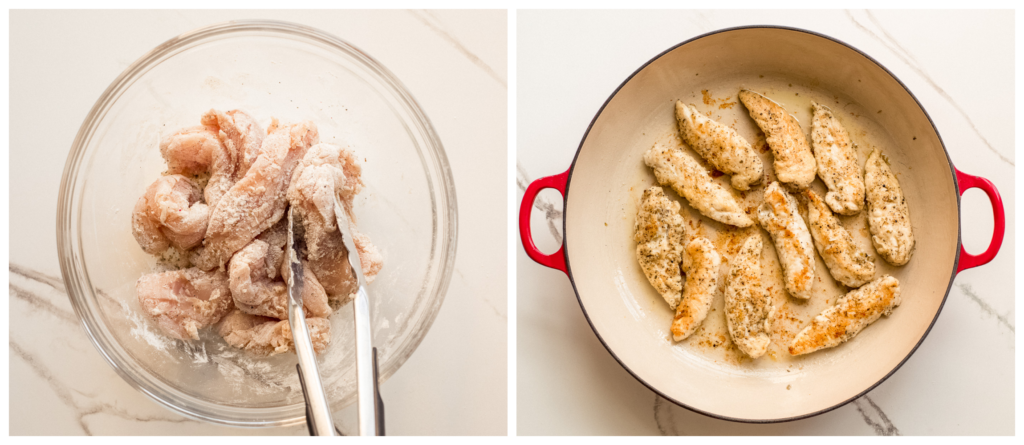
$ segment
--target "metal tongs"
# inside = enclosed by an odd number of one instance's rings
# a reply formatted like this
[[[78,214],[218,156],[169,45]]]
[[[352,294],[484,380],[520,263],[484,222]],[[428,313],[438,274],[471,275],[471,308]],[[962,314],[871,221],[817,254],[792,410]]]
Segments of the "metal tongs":
[[[335,435],[335,430],[325,392],[319,374],[302,304],[302,281],[303,271],[300,259],[305,253],[304,229],[298,214],[290,208],[288,218],[288,264],[289,320],[299,362],[297,366],[306,402],[307,425],[311,435]],[[359,434],[365,436],[384,435],[383,403],[379,395],[377,351],[372,345],[372,332],[370,322],[369,299],[359,257],[350,229],[351,221],[336,196],[335,198],[335,212],[352,271],[357,280],[358,288],[353,304],[355,317],[356,360]]]

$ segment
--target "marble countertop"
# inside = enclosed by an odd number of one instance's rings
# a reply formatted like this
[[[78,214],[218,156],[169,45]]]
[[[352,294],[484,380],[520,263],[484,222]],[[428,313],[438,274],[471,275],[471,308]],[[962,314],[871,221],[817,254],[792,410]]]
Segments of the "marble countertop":
[[[55,216],[58,189],[67,154],[81,123],[101,93],[132,62],[167,39],[196,28],[234,19],[271,19],[297,22],[337,35],[376,58],[401,80],[430,118],[445,147],[455,181],[459,210],[459,239],[455,268],[445,301],[429,333],[403,367],[380,387],[386,406],[387,429],[390,435],[504,435],[507,431],[507,250],[505,237],[507,202],[492,197],[507,189],[507,12],[495,11],[20,11],[10,12],[10,215],[9,332],[10,435],[238,435],[305,435],[305,426],[265,429],[240,429],[194,421],[170,411],[124,383],[91,343],[67,299],[57,260]],[[352,406],[335,414],[342,432],[355,433],[355,413]]]
[[[563,172],[569,166],[582,137],[595,113],[624,79],[651,58],[675,44],[713,30],[741,25],[770,24],[803,28],[833,36],[869,54],[903,81],[929,112],[958,170],[990,179],[1000,190],[1005,204],[1007,229],[1001,252],[990,264],[957,275],[942,312],[924,343],[896,373],[866,395],[834,411],[805,420],[767,425],[733,423],[699,415],[661,398],[634,379],[607,352],[588,325],[565,274],[536,264],[517,246],[517,434],[532,435],[1014,435],[1014,242],[1014,15],[1012,11],[729,11],[518,11],[517,16],[517,181],[519,200],[531,180]],[[979,253],[988,247],[993,225],[989,203],[982,192],[973,189],[964,195],[962,206],[963,242],[969,252]],[[554,252],[561,243],[561,196],[551,189],[540,194],[532,223],[535,240],[542,252]]]

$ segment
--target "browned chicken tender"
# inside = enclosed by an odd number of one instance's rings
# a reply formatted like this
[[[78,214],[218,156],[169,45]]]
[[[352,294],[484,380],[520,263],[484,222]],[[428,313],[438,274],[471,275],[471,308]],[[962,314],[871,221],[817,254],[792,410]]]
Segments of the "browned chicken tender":
[[[799,189],[804,189],[814,180],[816,172],[816,161],[806,137],[797,120],[779,104],[760,94],[749,90],[740,90],[738,97],[748,110],[750,116],[765,134],[767,142],[774,156],[774,172],[779,181]]]
[[[239,310],[235,310],[223,318],[217,331],[229,345],[243,349],[256,356],[270,356],[287,352],[294,352],[295,348],[290,326],[288,320],[279,320],[267,317],[247,314]],[[306,318],[306,324],[310,332],[311,341],[315,352],[319,354],[326,350],[331,341],[329,320],[322,318],[311,318]]]
[[[143,275],[137,282],[136,287],[140,304],[144,313],[156,322],[159,328],[168,336],[184,340],[199,340],[198,330],[218,321],[233,308],[232,299],[230,294],[227,275],[221,271],[205,272],[195,268]]]
[[[899,282],[893,276],[885,275],[874,281],[839,298],[834,306],[827,309],[813,319],[810,325],[798,333],[789,349],[791,355],[800,355],[809,353],[822,349],[835,347],[853,338],[866,327],[884,315],[888,316],[901,302]]]

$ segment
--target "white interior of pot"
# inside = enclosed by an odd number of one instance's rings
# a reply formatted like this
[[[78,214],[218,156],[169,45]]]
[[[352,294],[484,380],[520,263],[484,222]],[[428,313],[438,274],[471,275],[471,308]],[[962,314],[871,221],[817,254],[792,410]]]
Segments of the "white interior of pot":
[[[644,383],[678,403],[716,416],[753,421],[781,420],[813,414],[840,405],[880,382],[911,353],[936,317],[949,285],[958,246],[958,211],[955,185],[947,156],[932,125],[913,97],[889,74],[866,57],[842,44],[805,32],[770,28],[748,28],[717,33],[680,46],[643,68],[618,91],[597,118],[581,148],[570,180],[565,217],[569,265],[578,295],[593,327],[620,362]],[[811,99],[830,106],[853,137],[862,168],[871,149],[879,147],[899,179],[908,202],[917,245],[911,261],[904,267],[891,267],[871,247],[864,213],[841,219],[859,245],[873,257],[877,277],[888,273],[901,281],[902,305],[842,346],[795,358],[785,351],[793,336],[848,289],[835,282],[817,255],[814,295],[806,304],[787,295],[772,240],[761,228],[730,228],[700,215],[666,186],[666,194],[680,202],[688,227],[687,236],[702,235],[713,240],[723,259],[714,307],[699,332],[681,342],[672,342],[669,330],[673,313],[648,282],[636,260],[632,235],[637,206],[644,188],[657,184],[641,155],[656,143],[677,143],[673,104],[678,98],[732,127],[757,148],[764,138],[735,96],[742,87],[758,91],[779,102],[799,120],[806,135],[810,133]],[[768,355],[752,361],[732,345],[725,325],[722,279],[743,240],[754,233],[763,237],[762,279],[779,309]],[[716,179],[734,194],[744,208],[754,208],[761,202],[762,186],[742,195],[728,186],[728,175]],[[774,178],[771,153],[759,151],[770,178]],[[821,195],[826,190],[819,178],[811,187]]]

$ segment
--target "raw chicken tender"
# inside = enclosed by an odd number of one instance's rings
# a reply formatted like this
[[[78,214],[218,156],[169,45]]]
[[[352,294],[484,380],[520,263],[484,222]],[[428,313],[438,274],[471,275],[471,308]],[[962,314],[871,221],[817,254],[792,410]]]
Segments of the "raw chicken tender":
[[[813,319],[810,325],[802,330],[795,338],[789,349],[791,355],[800,355],[809,353],[822,349],[834,347],[853,338],[862,330],[882,316],[891,314],[892,310],[901,303],[899,282],[893,276],[885,275],[874,281],[839,298],[834,306],[827,309]]]
[[[287,195],[289,202],[300,214],[305,232],[308,266],[328,295],[332,308],[336,309],[349,301],[357,290],[358,284],[348,261],[348,256],[338,224],[335,203],[335,195],[341,201],[347,216],[351,219],[352,200],[361,189],[361,169],[351,150],[323,142],[310,148],[295,171]],[[367,237],[351,227],[351,232],[358,252],[363,273],[368,283],[373,280],[382,267],[383,261],[379,252]]]
[[[834,212],[843,215],[854,215],[862,210],[865,198],[865,189],[853,143],[848,133],[828,107],[812,102],[813,114],[811,135],[818,174],[829,190],[825,196],[825,201]]]
[[[734,130],[713,120],[698,112],[695,107],[677,101],[675,107],[680,134],[683,140],[712,166],[723,173],[731,175],[731,185],[738,190],[748,190],[750,186],[761,183],[764,175],[762,161],[749,143]]]
[[[215,323],[233,308],[227,275],[221,271],[205,272],[195,268],[188,269],[143,275],[137,282],[136,287],[140,304],[144,312],[153,319],[165,334],[176,339],[189,340],[199,340],[198,329]]]
[[[874,274],[874,264],[868,254],[860,249],[854,242],[849,232],[844,228],[818,195],[813,190],[807,190],[809,228],[816,248],[823,259],[830,273],[837,281],[851,288],[859,287],[870,280]]]
[[[270,356],[286,352],[294,352],[294,345],[289,322],[285,320],[278,320],[261,316],[247,314],[239,310],[235,310],[229,314],[221,321],[218,332],[229,345],[246,350],[257,356]],[[312,344],[316,353],[321,353],[330,345],[330,321],[324,318],[306,318],[306,324],[309,330]]]
[[[218,137],[231,154],[235,162],[232,184],[245,175],[249,168],[258,156],[265,133],[253,117],[240,110],[234,110],[223,113],[212,109],[203,115],[201,121],[203,125],[218,129]]]
[[[277,223],[283,216],[288,203],[285,198],[293,171],[310,146],[318,142],[318,132],[312,121],[278,127],[275,120],[270,129],[271,133],[264,139],[259,155],[246,174],[222,197],[212,212],[202,253],[195,260],[197,266],[205,270],[224,266],[235,252],[247,245],[260,233]]]
[[[132,234],[145,252],[152,254],[159,254],[171,246],[184,250],[188,250],[202,242],[210,216],[210,208],[200,201],[200,192],[198,186],[186,177],[179,175],[169,175],[161,177],[149,186],[143,196],[137,201],[132,214]]]
[[[894,266],[901,266],[907,263],[911,257],[915,242],[910,219],[908,206],[898,181],[876,148],[869,156],[865,168],[865,184],[867,188],[868,221],[874,247],[881,257]]]
[[[692,156],[683,152],[680,147],[672,147],[658,143],[645,153],[644,158],[645,164],[653,169],[655,176],[660,184],[669,186],[688,201],[693,208],[710,218],[723,223],[740,227],[747,227],[753,225],[753,221],[740,207],[735,198],[720,185],[714,182],[704,167],[699,164]]]
[[[748,238],[732,261],[732,266],[725,279],[725,307],[728,330],[733,341],[739,349],[754,359],[763,355],[771,342],[770,336],[774,309],[772,300],[761,284],[761,260],[762,242],[760,234],[755,234]]]
[[[686,251],[683,258],[683,269],[686,275],[686,284],[671,327],[671,331],[675,341],[681,341],[697,330],[706,317],[711,307],[717,286],[718,271],[721,261],[720,255],[716,251],[712,242],[705,237],[697,237],[686,246]]]
[[[811,236],[798,210],[797,201],[776,182],[772,182],[764,191],[764,203],[758,208],[758,216],[760,224],[772,237],[784,275],[785,286],[791,295],[797,298],[806,299],[810,298],[814,280],[814,249]]]
[[[651,284],[674,311],[678,307],[682,293],[682,284],[681,267],[684,245],[684,221],[679,212],[680,204],[667,198],[661,187],[653,186],[643,192],[639,209],[634,226],[634,241],[638,243],[636,253],[641,268]]]
[[[741,90],[738,95],[740,100],[748,110],[750,116],[766,136],[766,140],[774,155],[774,171],[779,181],[803,190],[814,180],[816,168],[814,156],[798,121],[779,104],[760,94],[747,90]]]
[[[288,293],[285,281],[273,278],[284,273],[271,273],[268,267],[271,245],[257,238],[233,256],[229,264],[230,291],[236,306],[241,310],[249,314],[266,316],[281,319],[288,319]],[[304,264],[302,301],[306,314],[311,317],[328,317],[331,313],[326,293],[315,277]]]
[[[217,127],[204,125],[183,129],[173,134],[160,144],[160,151],[168,166],[167,174],[179,174],[195,178],[209,173],[209,179],[203,191],[206,204],[213,207],[235,182],[236,156],[219,140],[219,131]]]

